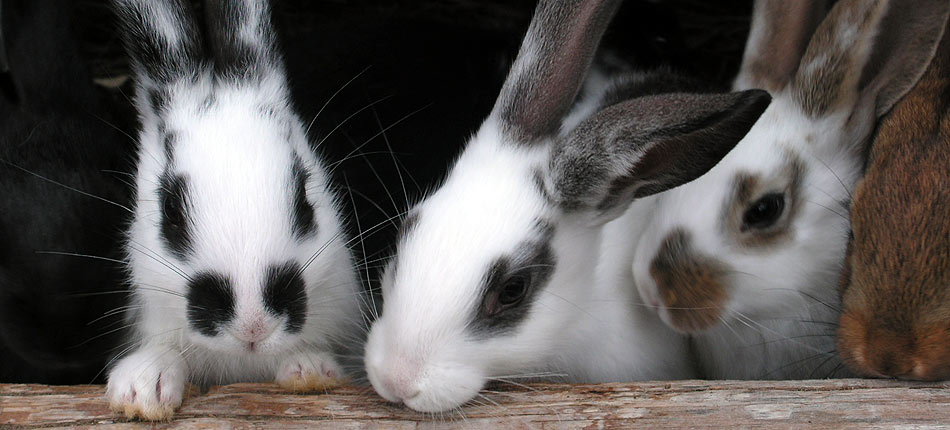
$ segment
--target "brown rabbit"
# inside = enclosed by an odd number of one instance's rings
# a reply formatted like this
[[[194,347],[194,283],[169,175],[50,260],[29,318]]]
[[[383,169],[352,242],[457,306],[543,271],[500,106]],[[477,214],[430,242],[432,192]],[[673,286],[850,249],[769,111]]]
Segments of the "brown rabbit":
[[[838,335],[838,348],[846,364],[859,373],[871,376],[926,380],[950,379],[950,31],[945,31],[936,55],[928,70],[917,84],[881,123],[868,160],[866,175],[855,191],[851,209],[852,239],[840,284],[844,311],[841,317]]]

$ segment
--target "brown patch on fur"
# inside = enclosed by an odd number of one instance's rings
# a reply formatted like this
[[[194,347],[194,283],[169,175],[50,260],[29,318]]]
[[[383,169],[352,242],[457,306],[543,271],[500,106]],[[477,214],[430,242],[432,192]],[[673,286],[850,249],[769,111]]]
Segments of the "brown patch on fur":
[[[777,245],[790,237],[792,220],[794,220],[801,207],[802,182],[806,173],[805,166],[795,153],[786,151],[787,162],[784,169],[773,178],[765,178],[753,174],[740,172],[735,177],[733,183],[734,194],[731,200],[727,201],[722,210],[721,226],[725,235],[742,247],[761,248]],[[751,205],[766,194],[782,192],[785,197],[785,204],[782,215],[774,225],[764,229],[750,228],[743,223],[744,215]]]
[[[879,21],[886,8],[887,2],[881,1],[860,0],[851,2],[839,1],[815,32],[801,61],[801,65],[793,81],[795,93],[805,113],[814,117],[820,117],[833,110],[848,97],[856,96],[844,91],[856,89],[864,64],[855,64],[855,60],[864,59],[860,55],[856,58],[855,51],[862,49],[861,45],[871,43],[868,29]],[[844,27],[856,29],[854,40],[844,40],[838,36]]]
[[[688,234],[684,231],[678,229],[673,231],[664,239],[658,253],[650,265],[650,273],[657,285],[661,300],[666,307],[675,328],[685,332],[697,332],[708,328],[718,323],[722,308],[727,298],[726,284],[723,280],[726,269],[725,264],[713,258],[697,254],[692,251]]]
[[[853,241],[848,262],[850,267],[841,280],[843,314],[839,331],[839,348],[848,365],[859,372],[914,379],[942,379],[950,377],[950,31],[947,31],[931,66],[916,87],[902,99],[882,122],[872,148],[865,177],[855,191],[852,206]],[[892,341],[882,343],[874,337],[883,327],[892,332]],[[913,348],[902,347],[901,342],[910,342]],[[863,354],[864,360],[852,358]],[[888,363],[885,357],[898,364]]]

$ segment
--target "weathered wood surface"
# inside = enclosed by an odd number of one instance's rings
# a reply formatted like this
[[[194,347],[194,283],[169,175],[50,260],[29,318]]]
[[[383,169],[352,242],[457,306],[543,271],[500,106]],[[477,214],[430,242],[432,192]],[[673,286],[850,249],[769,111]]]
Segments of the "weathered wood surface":
[[[205,393],[187,398],[173,421],[155,424],[130,421],[113,414],[103,398],[104,386],[82,386],[0,385],[0,429],[62,428],[123,429],[154,428],[223,428],[246,429],[342,428],[351,429],[374,428],[414,429],[427,428],[521,428],[560,429],[589,428],[830,428],[950,428],[950,383],[919,383],[876,380],[847,379],[814,381],[690,381],[587,385],[539,384],[499,387],[476,405],[469,405],[454,413],[424,415],[385,402],[367,389],[346,387],[319,394],[289,394],[268,384],[239,384],[213,388]]]

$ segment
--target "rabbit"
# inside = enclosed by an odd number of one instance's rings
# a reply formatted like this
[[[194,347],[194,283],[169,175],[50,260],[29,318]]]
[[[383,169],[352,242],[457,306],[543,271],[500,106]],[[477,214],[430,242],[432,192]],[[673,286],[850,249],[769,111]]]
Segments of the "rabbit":
[[[840,282],[843,309],[838,330],[838,349],[846,364],[860,375],[926,380],[950,379],[950,344],[945,335],[949,323],[947,313],[950,285],[950,186],[947,181],[950,170],[950,111],[947,104],[950,99],[950,33],[944,26],[943,36],[936,55],[924,76],[879,125],[870,153],[865,174],[855,190],[850,212],[852,233]]]
[[[129,303],[122,260],[122,231],[130,216],[131,189],[120,175],[107,172],[129,172],[134,146],[122,130],[127,125],[115,106],[95,87],[83,57],[69,16],[79,7],[67,0],[4,0],[0,6],[0,29],[9,73],[0,77],[7,85],[0,97],[0,383],[84,384],[99,382],[110,353],[122,340],[121,317],[116,311]]]
[[[346,378],[339,355],[361,340],[361,289],[343,231],[337,199],[321,160],[310,147],[302,120],[293,112],[267,1],[210,0],[204,3],[207,38],[203,40],[188,0],[118,0],[116,4],[137,84],[135,99],[141,122],[135,215],[128,232],[127,251],[136,307],[130,318],[135,328],[133,348],[110,369],[106,394],[113,409],[130,417],[158,420],[169,418],[181,403],[187,382],[203,385],[239,382],[272,381],[297,392],[334,386]]]
[[[904,2],[839,0],[816,27],[823,4],[757,0],[753,26],[736,88],[760,87],[774,95],[774,101],[741,142],[719,164],[694,182],[638,203],[652,208],[632,251],[633,286],[669,327],[689,335],[702,377],[714,379],[795,379],[847,375],[835,351],[834,333],[841,304],[835,286],[845,252],[849,229],[848,204],[856,182],[862,172],[867,142],[876,121],[916,82],[933,56],[950,4],[944,0]],[[642,209],[626,219],[631,223],[643,222]],[[804,49],[778,48],[808,39]],[[799,61],[773,57],[801,54]]]
[[[602,224],[617,216],[634,199],[680,185],[704,173],[738,142],[769,104],[770,96],[760,89],[728,94],[661,93],[679,81],[663,72],[617,78],[601,100],[601,108],[571,130],[560,129],[581,86],[599,40],[620,1],[542,0],[538,4],[519,52],[491,113],[468,143],[441,186],[412,208],[402,225],[395,252],[382,274],[383,310],[368,334],[364,361],[369,381],[381,397],[420,412],[448,411],[474,398],[488,381],[523,376],[590,382],[692,377],[685,338],[664,327],[652,312],[629,312],[629,304],[639,301],[633,289],[598,281],[596,269]]]

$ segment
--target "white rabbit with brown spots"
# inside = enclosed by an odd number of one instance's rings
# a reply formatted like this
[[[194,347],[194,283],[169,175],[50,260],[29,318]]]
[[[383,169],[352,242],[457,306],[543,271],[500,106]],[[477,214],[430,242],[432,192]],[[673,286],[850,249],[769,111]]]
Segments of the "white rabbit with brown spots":
[[[885,1],[839,0],[822,21],[824,2],[795,2],[760,0],[755,3],[754,23],[736,88],[766,88],[775,99],[749,133],[722,162],[695,181],[641,203],[650,207],[649,221],[630,253],[635,284],[647,305],[652,306],[669,326],[689,336],[703,376],[710,378],[761,378],[780,379],[825,377],[843,370],[835,350],[835,329],[840,306],[836,286],[848,238],[848,206],[855,184],[862,172],[866,147],[875,123],[916,83],[934,54],[950,8],[946,0]]]

